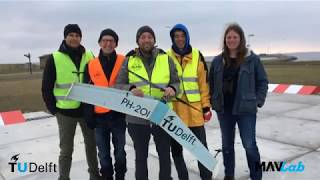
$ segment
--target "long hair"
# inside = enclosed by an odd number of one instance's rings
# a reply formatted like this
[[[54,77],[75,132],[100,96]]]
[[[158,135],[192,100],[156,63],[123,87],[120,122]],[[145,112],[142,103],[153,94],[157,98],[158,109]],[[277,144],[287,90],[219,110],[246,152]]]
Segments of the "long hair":
[[[246,54],[247,54],[246,41],[244,33],[241,27],[237,23],[233,23],[228,25],[224,33],[222,55],[225,60],[226,65],[227,67],[230,66],[231,62],[230,61],[230,52],[226,44],[226,37],[229,32],[232,31],[236,32],[240,37],[240,43],[237,49],[237,66],[239,66],[244,62]]]

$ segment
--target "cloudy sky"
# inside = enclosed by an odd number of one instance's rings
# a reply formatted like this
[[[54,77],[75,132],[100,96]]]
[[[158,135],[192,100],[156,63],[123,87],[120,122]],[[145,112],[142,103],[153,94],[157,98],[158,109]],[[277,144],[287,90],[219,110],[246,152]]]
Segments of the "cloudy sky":
[[[0,63],[20,63],[28,60],[22,55],[30,51],[33,62],[39,62],[38,57],[56,50],[59,46],[63,38],[63,29],[66,24],[77,23],[81,27],[83,35],[82,43],[87,49],[91,49],[96,55],[99,50],[97,40],[101,31],[106,28],[112,28],[117,32],[120,38],[118,52],[125,53],[136,46],[135,37],[137,29],[144,24],[152,27],[156,34],[157,45],[165,50],[171,46],[171,41],[169,35],[170,28],[177,23],[183,23],[188,27],[191,37],[192,46],[200,49],[206,55],[215,55],[220,52],[223,32],[227,23],[236,22],[242,26],[247,36],[251,33],[255,35],[248,40],[254,52],[261,53],[296,52],[305,51],[320,51],[320,2],[291,2],[285,1],[281,2],[271,1],[258,2],[252,1],[147,1],[120,1],[115,2],[91,1],[74,1],[0,1],[0,50],[1,54]]]

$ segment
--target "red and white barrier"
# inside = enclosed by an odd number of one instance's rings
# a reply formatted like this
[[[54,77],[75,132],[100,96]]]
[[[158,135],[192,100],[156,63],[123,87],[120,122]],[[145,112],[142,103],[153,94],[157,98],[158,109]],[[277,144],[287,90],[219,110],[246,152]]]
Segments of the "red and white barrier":
[[[18,110],[16,111],[0,112],[0,126],[2,126],[12,124],[20,123],[25,122],[25,119],[21,111]]]
[[[268,84],[268,92],[276,93],[289,94],[299,94],[304,95],[319,94],[320,92],[320,87],[318,86],[310,86],[300,85],[280,84]],[[29,116],[27,112],[24,116],[20,110],[15,110],[17,111],[0,112],[0,127],[6,125],[21,123],[26,121],[26,117],[29,120],[38,119],[39,117],[42,118],[47,117],[45,118],[51,117],[53,116],[44,112],[39,112],[40,114],[35,115],[32,112]],[[35,116],[37,117],[32,117]]]
[[[281,84],[269,84],[268,87],[269,87],[268,92],[278,93],[291,94],[298,94],[305,95],[316,94],[320,93],[320,87],[316,86],[311,86],[299,85]]]

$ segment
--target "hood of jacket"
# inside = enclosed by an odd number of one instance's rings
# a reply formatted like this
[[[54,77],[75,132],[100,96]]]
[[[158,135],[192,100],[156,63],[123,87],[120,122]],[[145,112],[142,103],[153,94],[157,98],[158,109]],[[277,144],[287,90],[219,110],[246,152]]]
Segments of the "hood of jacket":
[[[190,36],[188,30],[186,26],[182,24],[176,24],[172,29],[171,28],[170,35],[172,43],[172,49],[177,53],[180,55],[182,55],[189,54],[192,50],[192,48],[190,44]],[[181,50],[178,48],[174,40],[174,32],[178,30],[183,31],[185,34],[186,39],[184,48]]]

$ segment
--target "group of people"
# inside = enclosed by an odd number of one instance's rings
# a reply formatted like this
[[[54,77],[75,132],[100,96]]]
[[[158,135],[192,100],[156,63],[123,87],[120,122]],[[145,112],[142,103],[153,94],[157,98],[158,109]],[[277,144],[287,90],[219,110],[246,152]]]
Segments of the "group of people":
[[[246,42],[244,32],[238,24],[230,24],[224,34],[222,53],[213,59],[209,72],[204,58],[199,50],[191,46],[189,32],[184,24],[176,24],[170,31],[172,46],[169,50],[165,51],[155,46],[156,37],[152,28],[148,26],[142,26],[137,30],[136,41],[138,47],[130,51],[124,56],[116,52],[119,40],[117,33],[111,29],[106,29],[101,32],[98,41],[100,48],[99,56],[95,57],[92,52],[85,49],[81,44],[82,34],[81,30],[77,24],[68,24],[64,29],[64,38],[59,49],[48,58],[43,74],[42,89],[43,98],[49,112],[55,115],[58,123],[60,143],[59,168],[59,180],[65,180],[70,179],[74,138],[77,124],[79,123],[83,134],[89,175],[90,180],[124,180],[127,169],[126,153],[125,149],[126,139],[126,128],[133,142],[135,153],[135,180],[148,180],[148,156],[149,142],[152,134],[154,140],[159,159],[159,180],[171,180],[171,154],[180,180],[189,180],[188,170],[183,155],[183,147],[158,126],[144,119],[124,114],[102,107],[83,103],[65,98],[72,83],[88,83],[96,86],[111,87],[129,91],[136,96],[151,96],[166,103],[181,119],[207,148],[205,125],[212,117],[211,108],[217,112],[222,136],[222,144],[223,160],[225,168],[225,180],[234,180],[235,163],[234,144],[236,122],[238,125],[241,139],[246,152],[251,179],[258,180],[262,179],[262,171],[255,165],[260,162],[260,156],[256,141],[255,133],[257,108],[263,106],[267,94],[268,82],[266,74],[259,57],[246,47]],[[198,166],[201,179],[206,180],[212,179],[212,172],[198,162]],[[114,151],[114,165],[111,156],[111,140]],[[99,169],[97,156],[101,164]]]

